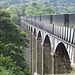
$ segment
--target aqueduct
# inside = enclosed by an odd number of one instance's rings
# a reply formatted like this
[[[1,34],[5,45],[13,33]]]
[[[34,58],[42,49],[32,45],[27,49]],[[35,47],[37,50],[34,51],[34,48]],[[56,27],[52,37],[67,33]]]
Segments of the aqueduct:
[[[22,31],[26,31],[24,32],[28,33],[28,37],[30,38],[30,44],[28,50],[25,50],[26,56],[28,60],[30,68],[30,70],[32,73],[32,75],[36,72],[37,73],[41,75],[52,74],[70,74],[72,70],[73,71],[75,70],[74,65],[75,67],[75,14],[64,14],[60,15],[49,15],[33,16],[22,16],[21,19],[21,27]]]

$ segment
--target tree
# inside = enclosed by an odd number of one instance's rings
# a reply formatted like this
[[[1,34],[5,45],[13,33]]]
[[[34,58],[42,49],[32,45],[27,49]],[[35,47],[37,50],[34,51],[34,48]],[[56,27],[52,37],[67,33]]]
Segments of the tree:
[[[25,59],[24,55],[24,51],[23,47],[27,47],[29,42],[29,38],[28,40],[27,35],[25,32],[22,32],[19,26],[15,24],[11,21],[9,13],[8,13],[4,11],[0,10],[0,54],[3,53],[4,55],[4,57],[6,57],[10,56],[14,63],[15,62],[16,62],[16,66],[18,66],[22,69],[20,70],[26,74],[24,75],[30,75],[29,70],[29,68],[26,60]]]
[[[16,66],[16,62],[13,62],[13,61],[10,56],[3,57],[5,56],[2,54],[0,56],[0,73],[2,73],[3,75],[6,74],[6,75],[10,74],[8,75],[13,74],[11,75],[15,74],[13,75],[17,74],[18,75],[20,73],[18,72],[22,70],[23,69],[19,66]]]
[[[30,4],[27,8],[26,6],[25,13],[27,16],[32,15],[30,16],[35,15],[35,11],[37,11],[37,9],[31,5]]]
[[[26,4],[21,4],[20,7],[22,17],[23,16],[27,15],[24,13],[25,9],[28,5]]]
[[[48,5],[44,6],[42,8],[42,13],[45,14],[51,14],[55,11]]]
[[[19,25],[19,16],[16,14],[11,14],[11,18],[14,23]]]
[[[20,8],[14,5],[11,6],[5,10],[7,11],[11,14],[11,18],[14,23],[20,25],[19,20],[19,18],[21,14],[21,10],[19,9]]]

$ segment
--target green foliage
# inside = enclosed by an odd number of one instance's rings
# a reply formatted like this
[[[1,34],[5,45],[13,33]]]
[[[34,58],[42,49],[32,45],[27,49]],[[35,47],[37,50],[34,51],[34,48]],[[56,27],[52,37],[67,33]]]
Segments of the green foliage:
[[[25,60],[23,47],[27,47],[29,42],[29,38],[28,40],[27,35],[25,32],[22,32],[19,26],[15,24],[11,21],[9,13],[8,13],[4,11],[0,10],[0,56],[1,54],[0,59],[0,67],[1,65],[4,70],[6,72],[4,73],[11,72],[12,69],[13,71],[11,75],[20,75],[18,74],[26,75],[30,75],[29,70],[29,68],[26,60]],[[3,70],[0,72],[3,73]]]
[[[12,21],[16,24],[20,25],[20,18],[18,17],[23,16],[36,15],[50,14],[54,12],[54,10],[48,5],[44,6],[40,6],[38,3],[34,2],[32,3],[26,4],[22,4],[18,6],[14,5],[12,5],[8,8],[5,10],[8,11],[11,15],[10,14]]]
[[[14,23],[17,24],[18,24],[19,20],[19,19],[18,15],[14,14],[11,14],[11,18]]]
[[[0,66],[2,66],[4,70],[9,70],[9,72],[12,71],[14,73],[19,73],[17,72],[22,69],[20,68],[22,67],[16,66],[16,62],[13,62],[13,61],[10,56],[8,56],[4,57],[2,53],[0,56]],[[0,70],[1,73],[3,70]]]
[[[27,7],[25,13],[27,16],[32,15],[30,16],[35,15],[35,11],[37,11],[37,9],[31,5]]]
[[[58,11],[59,13],[75,13],[75,0],[0,0],[1,2],[0,3],[1,3],[0,7],[2,9],[2,8],[7,8],[6,4],[8,4],[8,5],[15,5],[15,4],[19,4],[19,5],[23,3],[31,3],[34,2],[33,4],[35,6],[36,4],[35,2],[37,2],[38,4],[40,4],[40,5],[47,5],[47,4],[53,8],[54,10]],[[5,4],[5,3],[7,3]],[[2,5],[3,4],[3,5]],[[1,7],[2,6],[2,7]],[[24,13],[23,13],[24,14]]]
[[[50,14],[54,12],[54,10],[48,5],[42,7],[43,14]]]
[[[21,13],[21,12],[17,6],[13,5],[11,6],[8,8],[7,7],[7,11],[11,13],[11,14],[15,14],[20,15]]]
[[[5,10],[7,11],[11,14],[11,18],[14,23],[20,25],[19,18],[21,14],[21,12],[19,8],[20,7],[18,7],[14,5],[11,6]]]
[[[0,75],[16,75],[14,74],[13,73],[9,68],[8,70],[6,69],[4,68],[6,67],[0,66]]]
[[[21,15],[23,16],[27,15],[24,13],[26,7],[29,5],[25,4],[21,4],[19,10],[21,10]]]
[[[34,2],[30,4],[25,8],[25,12],[26,16],[33,15],[39,15],[48,14],[52,14],[54,11],[51,7],[46,5],[47,6],[41,6],[35,2]]]
[[[4,57],[2,53],[0,56],[0,74],[3,75],[11,75],[9,74],[14,75],[19,75],[20,74],[25,75],[24,72],[20,71],[23,69],[19,66],[16,66],[16,62],[13,62],[13,61],[10,56],[8,56]]]

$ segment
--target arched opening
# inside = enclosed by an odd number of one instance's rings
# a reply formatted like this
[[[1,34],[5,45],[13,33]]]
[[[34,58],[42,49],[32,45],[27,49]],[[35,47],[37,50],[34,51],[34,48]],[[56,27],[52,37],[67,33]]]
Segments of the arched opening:
[[[59,43],[56,49],[55,55],[54,58],[55,61],[53,62],[55,63],[54,66],[54,73],[57,74],[67,74],[71,72],[72,70],[71,66],[70,65],[70,60],[66,49],[63,43]]]
[[[42,39],[41,32],[39,31],[37,39],[37,70],[38,74],[42,75],[42,47],[41,42],[42,44]]]
[[[29,27],[29,32],[30,30],[30,25]]]
[[[48,74],[52,74],[52,58],[50,54],[51,52],[51,45],[50,40],[48,35],[46,35],[44,42],[44,46],[43,44],[44,48],[43,51],[44,49],[43,54],[43,75]]]
[[[38,35],[38,39],[41,39],[41,32],[39,31]]]
[[[32,32],[32,26],[31,28],[31,34]]]
[[[36,36],[36,29],[34,27],[34,36]]]

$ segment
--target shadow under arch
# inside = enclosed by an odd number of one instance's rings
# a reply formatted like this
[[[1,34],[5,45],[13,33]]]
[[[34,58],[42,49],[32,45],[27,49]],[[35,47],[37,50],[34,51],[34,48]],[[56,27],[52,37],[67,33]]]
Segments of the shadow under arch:
[[[31,30],[31,34],[33,30],[31,26],[30,32]]]
[[[30,30],[30,25],[29,27],[29,32]]]
[[[34,30],[33,35],[36,36],[36,29],[34,27]]]
[[[54,67],[54,73],[57,74],[69,74],[72,70],[71,66],[69,65],[71,64],[69,56],[65,46],[62,42],[60,42],[57,47],[55,52],[54,59],[54,64],[55,62]]]
[[[48,74],[52,74],[52,58],[50,54],[51,52],[51,45],[50,40],[48,35],[46,35],[44,40],[43,49],[44,47],[43,52],[43,75]]]
[[[38,74],[42,75],[42,47],[41,42],[42,44],[42,38],[41,31],[38,32],[37,41],[37,70]]]
[[[37,39],[42,39],[41,31],[39,31],[38,34]]]

